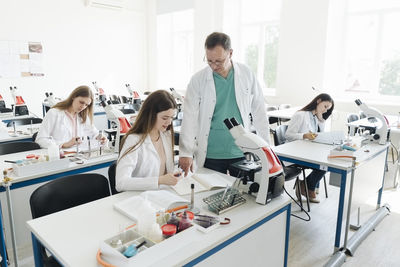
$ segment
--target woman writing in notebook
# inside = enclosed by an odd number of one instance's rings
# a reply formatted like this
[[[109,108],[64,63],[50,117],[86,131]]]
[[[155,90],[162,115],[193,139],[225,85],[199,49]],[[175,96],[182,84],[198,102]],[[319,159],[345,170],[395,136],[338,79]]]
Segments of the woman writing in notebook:
[[[295,113],[291,119],[285,135],[288,142],[289,141],[299,140],[303,139],[314,140],[318,134],[316,133],[324,131],[325,122],[330,116],[334,108],[334,101],[328,94],[322,93],[317,96],[307,105]],[[327,171],[316,169],[313,170],[306,178],[308,190],[308,194],[310,202],[319,203],[319,201],[316,196],[316,187]],[[302,195],[306,195],[304,182],[300,182],[300,191]],[[297,197],[301,199],[301,196]]]
[[[173,174],[174,164],[174,136],[172,122],[177,106],[175,100],[169,92],[163,90],[159,90],[152,93],[146,98],[132,127],[126,134],[121,143],[121,148],[116,170],[116,191],[137,190],[147,190],[158,189],[160,185],[175,185],[178,181],[180,173]]]
[[[81,142],[80,137],[85,137],[96,138],[100,140],[102,144],[106,142],[106,138],[98,134],[98,131],[93,124],[93,94],[91,90],[88,86],[80,86],[73,90],[69,97],[53,106],[47,113],[41,125],[40,129],[36,138],[36,142],[43,148],[47,148],[54,142],[62,148],[69,148]]]

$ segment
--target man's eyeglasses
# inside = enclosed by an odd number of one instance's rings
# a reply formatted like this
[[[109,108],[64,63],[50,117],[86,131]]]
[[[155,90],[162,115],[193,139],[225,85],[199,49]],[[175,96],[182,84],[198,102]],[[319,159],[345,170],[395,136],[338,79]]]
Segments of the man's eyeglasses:
[[[207,64],[211,66],[211,65],[222,66],[226,61],[226,59],[230,56],[228,56],[221,60],[217,60],[213,61],[209,60],[206,59],[206,56],[204,56],[203,59],[203,61],[207,63]]]

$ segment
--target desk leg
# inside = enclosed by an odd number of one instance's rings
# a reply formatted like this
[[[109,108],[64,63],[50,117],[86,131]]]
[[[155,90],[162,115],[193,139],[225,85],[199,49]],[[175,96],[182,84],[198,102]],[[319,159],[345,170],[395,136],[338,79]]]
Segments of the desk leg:
[[[31,233],[32,243],[33,247],[33,251],[34,257],[35,267],[43,267],[43,260],[41,256],[40,248],[40,244],[39,242],[34,235],[34,234]]]
[[[334,252],[336,252],[339,250],[340,246],[341,231],[343,218],[344,204],[345,200],[346,184],[347,173],[346,171],[342,171],[340,172],[341,176],[341,181],[339,198],[338,209],[337,220],[336,229],[336,233],[334,247]]]
[[[5,236],[3,230],[3,218],[1,204],[0,202],[0,253],[2,258],[1,265],[3,267],[8,266],[7,263],[7,257],[5,241]]]
[[[378,210],[380,208],[381,204],[381,199],[384,187],[385,175],[385,167],[383,169],[382,181],[382,185],[378,192],[378,196],[376,209]],[[387,148],[386,153],[385,159],[385,163],[387,163],[388,149],[390,148]],[[383,165],[385,166],[385,164]]]

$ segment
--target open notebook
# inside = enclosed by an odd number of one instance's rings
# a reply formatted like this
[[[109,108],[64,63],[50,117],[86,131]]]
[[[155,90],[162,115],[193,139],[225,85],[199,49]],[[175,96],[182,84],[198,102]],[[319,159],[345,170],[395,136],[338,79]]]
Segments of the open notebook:
[[[316,138],[313,140],[312,141],[314,142],[326,144],[342,144],[345,140],[346,139],[345,134],[343,131],[332,131],[328,132],[320,132],[316,133],[318,134]]]
[[[213,189],[224,188],[233,184],[235,180],[235,178],[215,171],[204,168],[201,168],[194,173],[195,174],[190,174],[186,177],[182,177],[176,185],[171,187],[180,195],[186,195],[191,193],[191,184],[194,184],[194,191],[197,192],[208,191]]]

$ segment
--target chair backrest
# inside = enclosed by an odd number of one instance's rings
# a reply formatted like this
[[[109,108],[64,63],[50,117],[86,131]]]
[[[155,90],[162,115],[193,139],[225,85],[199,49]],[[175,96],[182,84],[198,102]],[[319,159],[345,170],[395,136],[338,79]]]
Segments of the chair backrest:
[[[288,127],[288,125],[280,125],[275,129],[274,134],[274,144],[277,146],[285,143],[286,141],[286,139],[285,134]]]
[[[111,100],[112,104],[119,104],[121,103],[120,100],[117,95],[111,95],[109,96],[110,98],[110,102]]]
[[[268,116],[269,122],[269,124],[278,123],[279,121],[280,120],[276,117],[272,117]],[[274,106],[269,106],[266,108],[267,112],[270,111],[278,110],[278,107]]]
[[[38,133],[38,132],[35,132],[32,136],[32,140],[34,143],[37,137]]]
[[[37,188],[30,196],[30,206],[33,219],[40,217],[70,208],[96,200],[106,197],[110,195],[109,186],[107,178],[100,174],[90,173],[85,173],[83,174],[79,174],[67,176],[51,181]],[[47,255],[43,246],[39,245],[40,252],[44,262],[51,260]]]
[[[135,112],[135,110],[133,109],[120,109],[120,111],[124,114],[134,114]]]
[[[115,186],[116,184],[115,179],[116,173],[116,169],[117,161],[114,161],[109,167],[108,172],[109,182],[112,195],[119,193],[116,189]]]
[[[67,176],[51,181],[37,188],[32,194],[30,198],[30,203],[32,218],[36,218],[67,209],[96,200],[109,196],[110,196],[108,181],[106,177],[100,174],[92,173],[82,173],[84,174],[79,174]]]
[[[40,118],[26,118],[22,119],[18,119],[12,120],[7,123],[7,127],[9,127],[13,126],[13,123],[14,121],[16,126],[21,125],[28,125],[32,123],[33,124],[42,123],[42,119]]]
[[[347,122],[352,122],[358,120],[359,120],[359,118],[358,114],[349,114],[347,117]]]
[[[0,144],[0,155],[4,155],[9,154],[21,152],[33,150],[40,149],[40,145],[34,142],[30,141],[25,141],[23,142],[14,142],[4,143]]]
[[[124,104],[129,103],[129,101],[128,97],[124,96],[120,96],[121,102]]]
[[[12,109],[4,107],[0,107],[0,113],[7,113],[12,112]]]

